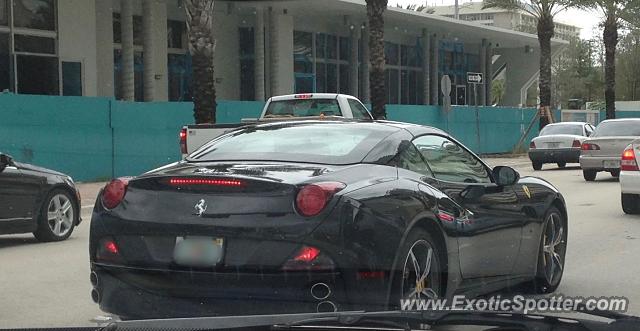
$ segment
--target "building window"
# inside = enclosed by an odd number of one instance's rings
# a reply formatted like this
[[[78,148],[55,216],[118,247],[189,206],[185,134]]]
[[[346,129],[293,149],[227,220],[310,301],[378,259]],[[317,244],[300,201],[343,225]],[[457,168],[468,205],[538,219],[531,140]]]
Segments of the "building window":
[[[16,67],[18,80],[17,83],[17,92],[23,94],[59,95],[59,80],[58,59],[55,57],[46,57],[27,55],[16,55]],[[37,76],[39,79],[32,79]]]
[[[42,30],[55,31],[56,27],[55,15],[56,9],[56,4],[54,0],[13,0],[13,25],[16,27]]]
[[[139,46],[143,45],[143,37],[142,32],[143,26],[142,21],[142,17],[137,15],[133,15],[133,33],[134,45]],[[114,43],[119,44],[121,43],[121,17],[120,13],[115,13],[114,11],[113,16],[113,35]]]
[[[9,33],[0,33],[0,92],[7,90],[12,90],[11,85],[11,57],[9,53]]]
[[[191,92],[191,79],[192,75],[191,58],[189,54],[168,54],[168,97],[169,101],[192,101]]]
[[[51,38],[16,34],[14,37],[14,51],[17,52],[39,53],[46,54],[56,54],[56,46],[55,39]]]
[[[421,51],[422,47],[418,44],[414,46],[410,45],[404,45],[387,42],[385,45],[385,53],[391,56],[387,59],[387,63],[385,73],[385,78],[387,90],[387,101],[391,104],[424,104],[423,96],[422,67],[423,60]]]
[[[143,68],[143,52],[136,51],[134,54],[134,101],[144,101]],[[114,49],[114,81],[115,95],[116,99],[123,99],[122,84],[122,49]]]
[[[7,26],[8,24],[8,18],[9,14],[8,5],[8,0],[0,0],[0,25]]]
[[[385,42],[384,50],[385,54],[385,63],[388,65],[398,65],[399,63],[398,64],[399,55],[398,44],[391,43],[389,42]]]
[[[294,32],[294,35],[316,38],[311,42],[305,41],[305,45],[316,45],[315,56],[308,58],[311,64],[315,69],[313,76],[315,79],[315,92],[322,93],[349,93],[350,89],[349,65],[350,49],[350,39],[347,37],[342,37],[320,33]],[[302,48],[296,42],[295,49]],[[294,51],[297,63],[299,55]],[[299,65],[296,65],[296,72],[302,72],[297,69]],[[314,52],[308,52],[309,56]]]
[[[62,61],[62,79],[63,83],[62,94],[65,96],[83,96],[82,89],[82,62],[70,62]]]
[[[239,29],[240,59],[240,100],[255,100],[255,30],[251,27],[243,27]]]
[[[56,0],[0,0],[0,91],[7,90],[27,94],[60,95],[60,71],[57,54],[56,25]]]
[[[313,42],[312,33],[298,31],[294,31],[294,43],[293,47],[294,57],[294,73],[313,73],[313,55],[312,48]]]
[[[185,48],[185,41],[184,43],[186,28],[185,22],[181,21],[169,20],[167,22],[167,47],[175,49],[181,49]]]

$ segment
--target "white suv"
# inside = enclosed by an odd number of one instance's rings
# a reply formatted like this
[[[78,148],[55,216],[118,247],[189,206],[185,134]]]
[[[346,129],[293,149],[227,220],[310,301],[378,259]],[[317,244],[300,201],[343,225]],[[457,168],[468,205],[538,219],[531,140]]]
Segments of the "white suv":
[[[639,167],[640,163],[640,139],[636,139],[624,149],[621,159],[621,165],[620,179],[622,195],[621,196],[622,207],[624,212],[628,214],[640,214],[640,171]]]

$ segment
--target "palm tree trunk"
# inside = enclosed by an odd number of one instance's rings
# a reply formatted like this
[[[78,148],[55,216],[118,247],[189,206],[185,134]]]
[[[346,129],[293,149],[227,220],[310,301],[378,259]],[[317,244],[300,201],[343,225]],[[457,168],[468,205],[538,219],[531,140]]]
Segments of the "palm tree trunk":
[[[554,25],[553,18],[549,13],[540,17],[537,23],[537,31],[540,50],[540,63],[539,86],[540,108],[541,113],[540,120],[540,130],[550,122],[550,118],[546,115],[550,113],[551,97],[551,39],[554,34]]]
[[[606,117],[608,119],[615,119],[615,103],[616,99],[615,92],[615,70],[616,72],[615,57],[616,49],[618,41],[618,25],[616,16],[612,13],[609,13],[606,18],[604,25],[603,40],[605,48],[605,95]]]
[[[215,48],[215,40],[213,36],[213,14],[214,1],[210,0],[185,0],[184,4],[187,18],[187,28],[189,43],[189,49],[192,59],[192,82],[194,109],[194,116],[196,124],[205,123],[215,123],[217,102],[216,101],[216,92],[214,82],[214,70],[213,59]]]
[[[374,118],[378,119],[382,119],[386,118],[385,104],[386,102],[386,95],[384,71],[385,64],[384,43],[384,20],[383,15],[387,5],[387,0],[366,0],[369,32],[369,36],[370,72],[369,76],[370,88],[370,96]]]

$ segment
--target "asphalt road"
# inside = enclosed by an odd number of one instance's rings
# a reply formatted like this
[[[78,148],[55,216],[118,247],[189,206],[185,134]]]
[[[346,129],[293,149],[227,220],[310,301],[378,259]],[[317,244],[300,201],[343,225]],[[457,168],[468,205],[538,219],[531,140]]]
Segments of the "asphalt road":
[[[570,167],[562,170],[547,164],[542,171],[532,171],[527,159],[521,158],[511,159],[487,159],[491,165],[513,165],[523,176],[532,175],[543,177],[558,187],[563,193],[568,204],[569,218],[568,250],[563,281],[557,293],[578,296],[627,296],[630,300],[630,313],[640,315],[640,265],[637,261],[640,254],[640,216],[628,216],[621,211],[619,183],[604,172],[599,174],[596,182],[587,183],[583,179],[579,167]],[[56,243],[39,243],[30,235],[0,236],[0,328],[25,327],[52,327],[96,325],[90,320],[103,314],[90,299],[90,292],[88,256],[88,234],[91,210],[97,191],[102,184],[80,184],[83,200],[82,216],[84,221],[68,241]]]

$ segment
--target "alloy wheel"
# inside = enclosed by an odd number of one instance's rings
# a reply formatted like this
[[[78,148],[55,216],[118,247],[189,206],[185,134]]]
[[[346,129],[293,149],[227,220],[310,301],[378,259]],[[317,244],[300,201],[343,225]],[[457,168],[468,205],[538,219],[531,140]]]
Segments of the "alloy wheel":
[[[544,234],[542,251],[544,266],[544,274],[548,284],[556,284],[559,280],[563,272],[566,244],[565,233],[563,223],[559,215],[555,213],[551,213],[547,218]]]
[[[63,194],[56,194],[51,199],[47,211],[47,223],[55,236],[61,237],[67,234],[73,228],[74,212],[72,203],[68,197]]]
[[[437,258],[431,245],[426,240],[418,240],[412,245],[407,254],[403,268],[401,293],[403,299],[434,299],[438,297],[437,292],[430,286],[433,285],[433,279],[432,266]]]

